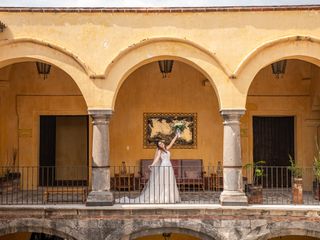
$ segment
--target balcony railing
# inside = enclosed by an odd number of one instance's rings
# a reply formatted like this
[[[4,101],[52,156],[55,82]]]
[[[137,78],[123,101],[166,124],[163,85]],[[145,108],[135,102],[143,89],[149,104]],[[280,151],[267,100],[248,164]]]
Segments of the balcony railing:
[[[155,177],[151,177],[149,170],[142,173],[140,167],[135,166],[124,169],[120,166],[111,166],[110,171],[111,191],[113,192],[116,202],[124,204],[158,203],[171,204],[218,204],[220,195],[223,190],[223,178],[221,169],[212,166],[202,167],[189,166],[177,168],[173,166],[173,171],[168,167],[154,167]],[[0,167],[0,205],[16,205],[67,204],[84,204],[90,189],[88,185],[88,177],[89,169],[85,167]],[[250,204],[265,204],[290,205],[294,204],[315,205],[320,205],[320,183],[313,178],[313,168],[302,168],[302,179],[295,180],[287,167],[262,166],[263,175],[253,185],[253,169],[243,169],[243,191],[247,194]]]
[[[215,167],[186,166],[182,167],[169,167],[161,166],[153,167],[154,177],[151,176],[151,170],[148,169],[143,171],[140,167],[132,166],[130,167],[126,167],[125,173],[121,167],[111,167],[111,189],[114,193],[115,200],[119,203],[183,203],[189,204],[198,203],[219,203],[219,198],[220,194],[223,189],[223,182],[222,171],[218,171],[218,175]],[[178,196],[174,193],[178,190]]]
[[[22,204],[24,205],[28,204],[32,205],[43,204],[55,204],[59,203],[63,204],[84,203],[86,200],[88,192],[88,167],[78,167],[74,166],[70,167],[53,167],[0,167],[0,205],[18,205]]]
[[[248,197],[249,203],[254,204],[277,205],[303,204],[306,205],[319,205],[320,184],[314,177],[313,168],[301,168],[301,177],[295,177],[287,166],[261,166],[257,167],[262,171],[262,176],[256,176],[254,185],[253,183],[255,169],[247,169],[243,171],[244,179],[244,189]]]

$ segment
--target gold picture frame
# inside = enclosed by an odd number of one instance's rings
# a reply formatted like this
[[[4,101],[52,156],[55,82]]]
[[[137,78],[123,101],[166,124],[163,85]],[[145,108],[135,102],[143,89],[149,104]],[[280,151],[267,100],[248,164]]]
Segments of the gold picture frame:
[[[144,113],[143,117],[144,125],[143,144],[144,148],[155,148],[155,145],[158,140],[164,140],[166,144],[169,144],[171,140],[175,135],[174,125],[178,123],[183,123],[185,129],[181,132],[181,136],[178,138],[172,148],[177,148],[192,149],[197,147],[197,113]]]

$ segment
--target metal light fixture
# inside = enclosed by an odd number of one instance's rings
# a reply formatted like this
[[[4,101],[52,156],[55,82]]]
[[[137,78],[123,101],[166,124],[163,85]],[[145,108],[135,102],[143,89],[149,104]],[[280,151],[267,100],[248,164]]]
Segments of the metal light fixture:
[[[169,73],[171,73],[173,65],[174,60],[160,60],[162,61],[158,61],[159,67],[161,72],[163,76],[163,78],[166,78],[167,77]]]
[[[36,62],[36,63],[38,74],[42,76],[44,80],[47,78],[49,73],[50,73],[51,66],[52,65],[41,62]]]
[[[277,77],[276,78],[282,77],[285,73],[287,60],[282,60],[271,64],[272,68],[272,70],[273,74]]]
[[[6,25],[2,22],[0,20],[0,32],[3,32],[6,27]]]
[[[169,240],[171,236],[171,233],[163,233],[162,235],[164,239],[165,240]]]

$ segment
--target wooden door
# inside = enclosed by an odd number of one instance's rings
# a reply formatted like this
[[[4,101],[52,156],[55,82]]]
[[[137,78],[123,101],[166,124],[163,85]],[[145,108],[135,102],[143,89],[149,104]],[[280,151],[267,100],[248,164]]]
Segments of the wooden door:
[[[282,117],[261,117],[255,116],[253,119],[253,157],[255,163],[262,160],[266,162],[265,172],[262,180],[264,187],[282,187],[291,185],[291,175],[286,167],[289,166],[289,156],[290,154],[294,160],[295,155],[294,146],[294,116]]]

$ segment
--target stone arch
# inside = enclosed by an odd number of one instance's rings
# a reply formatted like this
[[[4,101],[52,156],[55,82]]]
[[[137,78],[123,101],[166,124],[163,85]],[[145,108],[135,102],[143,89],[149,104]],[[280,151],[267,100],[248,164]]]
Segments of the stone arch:
[[[281,229],[283,230],[278,230],[278,231],[267,234],[256,239],[259,240],[266,240],[271,239],[276,237],[295,236],[303,236],[319,238],[320,240],[320,232],[317,232],[313,230],[299,229]]]
[[[266,240],[271,239],[276,237],[293,236],[305,236],[318,238],[320,239],[319,223],[315,222],[306,222],[302,221],[298,222],[292,222],[288,221],[290,222],[277,222],[258,227],[254,229],[248,234],[246,236],[245,240]]]
[[[155,221],[136,221],[130,222],[126,224],[121,228],[119,228],[106,237],[105,240],[117,239],[121,240],[134,239],[140,237],[168,232],[179,233],[190,235],[201,239],[208,240],[226,240],[226,238],[215,228],[211,225],[196,221],[178,220],[180,221],[159,220]]]
[[[259,46],[249,53],[239,65],[233,74],[234,78],[234,84],[236,89],[242,96],[240,100],[243,107],[245,107],[246,101],[246,97],[249,90],[250,86],[256,75],[261,69],[274,62],[284,59],[297,59],[309,62],[314,64],[320,66],[320,39],[318,38],[307,36],[289,36],[270,41],[263,44]]]
[[[37,223],[36,225],[27,225],[22,223],[20,224],[16,224],[14,225],[10,224],[9,226],[5,226],[0,228],[0,236],[5,236],[5,235],[17,233],[22,232],[34,232],[43,233],[60,237],[64,239],[71,240],[76,240],[78,239],[73,236],[71,236],[71,235],[59,230],[53,228],[49,228],[42,226],[38,225],[41,223]]]
[[[142,41],[138,44],[134,44],[120,53],[119,54],[106,69],[104,82],[101,81],[101,86],[113,92],[114,93],[112,101],[112,109],[114,108],[117,94],[122,84],[129,75],[135,70],[145,64],[155,61],[168,58],[181,61],[193,67],[202,73],[211,83],[217,96],[220,106],[222,105],[221,97],[218,90],[223,86],[224,81],[229,78],[230,74],[228,70],[219,60],[215,55],[206,49],[195,43],[187,40],[168,38],[156,38]]]
[[[92,89],[93,85],[91,81],[89,80],[89,76],[92,75],[92,71],[76,56],[67,50],[59,46],[54,45],[46,42],[34,39],[24,38],[21,39],[7,40],[0,42],[0,68],[14,63],[25,61],[31,61],[40,60],[54,65],[62,70],[67,74],[73,79],[80,90],[88,106],[94,104],[90,104],[91,99],[89,97],[89,89]]]

